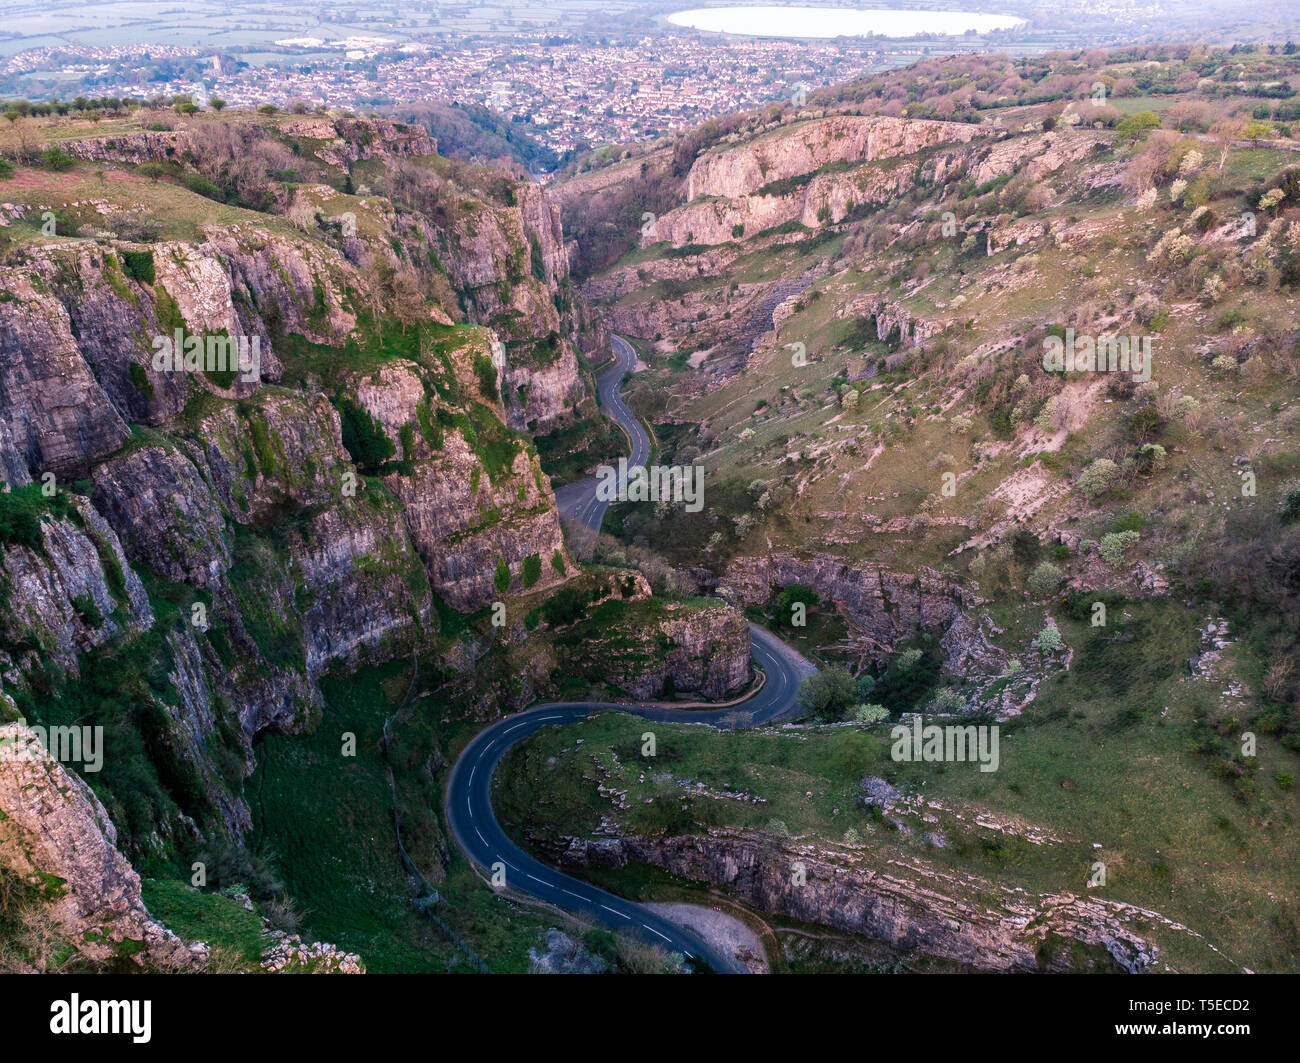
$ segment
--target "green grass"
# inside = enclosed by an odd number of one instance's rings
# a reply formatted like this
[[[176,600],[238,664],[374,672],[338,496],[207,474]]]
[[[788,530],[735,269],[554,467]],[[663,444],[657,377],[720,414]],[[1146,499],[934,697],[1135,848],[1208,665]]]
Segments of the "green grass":
[[[1300,851],[1289,827],[1300,810],[1294,791],[1269,781],[1247,806],[1215,774],[1213,760],[1196,750],[1202,690],[1182,680],[1181,662],[1195,649],[1196,615],[1170,604],[1117,604],[1105,630],[1062,619],[1062,633],[1075,651],[1074,667],[1047,680],[1023,716],[1001,724],[1000,770],[984,774],[970,764],[897,764],[890,758],[887,723],[867,732],[850,765],[849,731],[821,727],[793,734],[770,730],[718,734],[704,728],[654,724],[610,712],[568,727],[544,729],[507,755],[496,795],[500,814],[517,838],[524,824],[542,855],[566,835],[596,834],[603,817],[613,816],[625,830],[649,837],[697,833],[722,825],[772,831],[774,819],[803,841],[839,841],[852,826],[878,857],[914,860],[1039,892],[1082,892],[1093,859],[1107,862],[1108,884],[1092,894],[1149,907],[1193,928],[1230,958],[1225,959],[1191,936],[1147,926],[1171,966],[1180,970],[1231,970],[1232,961],[1263,971],[1296,970],[1295,911],[1288,883]],[[882,775],[906,792],[918,792],[945,805],[931,826],[913,822],[914,835],[902,836],[855,805],[858,781],[866,774]],[[1040,843],[971,826],[978,810],[1044,828],[1060,841]],[[1260,777],[1295,774],[1297,757],[1261,734]],[[684,779],[763,797],[764,805],[713,797],[685,796],[675,781]],[[628,793],[620,811],[597,793],[597,784]],[[942,828],[948,848],[930,849],[916,835]],[[641,756],[641,734],[653,729],[659,746],[653,760]]]
[[[186,941],[198,941],[232,950],[245,962],[254,965],[270,942],[262,936],[263,923],[257,914],[246,910],[242,903],[219,893],[195,889],[184,882],[171,880],[144,879],[141,884],[143,898],[149,913]]]
[[[254,851],[272,856],[312,935],[360,954],[372,973],[473,970],[468,960],[432,921],[412,907],[413,890],[402,867],[395,844],[390,793],[380,747],[383,724],[409,686],[409,665],[398,662],[348,678],[322,681],[326,705],[320,725],[309,735],[269,735],[258,745],[259,770],[249,782],[255,816]],[[434,911],[498,972],[527,971],[528,951],[544,928],[565,923],[556,916],[514,911],[479,879],[442,832],[441,805],[445,768],[432,775],[425,769],[435,754],[447,764],[478,727],[470,722],[449,723],[447,706],[426,700],[392,734],[392,761],[397,781],[404,841],[413,858],[445,899]],[[343,733],[356,735],[356,757],[342,756]],[[445,878],[440,869],[444,851],[450,860]]]

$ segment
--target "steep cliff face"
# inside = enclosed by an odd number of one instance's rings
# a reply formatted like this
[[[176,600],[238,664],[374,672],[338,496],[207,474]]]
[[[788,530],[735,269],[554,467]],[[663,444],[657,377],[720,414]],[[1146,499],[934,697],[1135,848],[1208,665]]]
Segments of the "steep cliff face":
[[[30,962],[39,963],[58,953],[79,955],[93,965],[117,961],[128,965],[175,970],[197,969],[208,958],[203,945],[189,946],[152,918],[142,899],[139,876],[116,847],[117,833],[105,810],[85,782],[53,759],[25,726],[11,722],[0,726],[0,865],[38,898],[32,917],[40,922],[23,928],[32,947]],[[11,700],[1,694],[0,716],[17,712]],[[5,942],[6,951],[25,948],[22,942]],[[60,942],[61,948],[51,948],[47,935]]]
[[[379,157],[431,156],[437,154],[437,142],[421,127],[404,125],[376,118],[354,119],[321,116],[293,117],[287,116],[265,120],[281,135],[310,143],[315,157],[325,163],[338,166]],[[181,121],[173,130],[147,130],[120,135],[89,138],[70,142],[67,150],[76,157],[88,160],[131,163],[163,162],[192,153],[200,142],[199,131],[211,122],[207,115]]]
[[[573,409],[586,393],[579,371],[575,345],[579,323],[574,314],[575,294],[570,283],[568,254],[563,241],[558,207],[534,184],[520,184],[512,194],[513,203],[476,214],[455,226],[451,235],[448,269],[472,320],[491,326],[501,339],[505,377],[503,395],[513,426],[544,434],[573,419]]]
[[[570,667],[595,682],[603,682],[633,699],[653,699],[683,695],[715,700],[734,696],[746,687],[753,675],[748,626],[740,613],[720,603],[662,603],[645,601],[640,605],[615,601],[595,614],[602,636],[590,631],[580,640],[563,640]]]
[[[4,269],[1,287],[7,298],[0,302],[0,354],[1,364],[0,457],[6,482],[17,485],[31,483],[33,470],[65,473],[80,469],[117,448],[128,435],[127,423],[100,386],[72,336],[70,316],[59,301],[34,287],[34,278],[26,270]]]
[[[965,145],[988,132],[970,124],[877,117],[835,116],[799,123],[745,143],[718,148],[696,160],[687,179],[686,203],[660,217],[642,233],[642,247],[666,240],[674,247],[725,244],[744,234],[754,234],[794,222],[809,228],[839,221],[861,209],[893,199],[913,187],[918,180],[935,181],[970,164],[973,152],[959,147],[932,152],[941,145]]]
[[[568,265],[556,210],[535,186],[522,186],[515,206],[498,208],[464,193],[461,225],[480,234],[460,245],[444,230],[454,281],[486,318],[507,315],[512,338],[504,383],[494,363],[496,333],[450,322],[435,304],[396,321],[399,297],[376,264],[395,254],[373,217],[396,223],[398,212],[359,213],[359,234],[339,241],[317,225],[287,226],[274,217],[204,230],[193,240],[155,242],[53,240],[0,267],[0,471],[7,486],[0,609],[0,664],[7,683],[31,704],[50,685],[80,681],[82,655],[113,644],[154,657],[155,679],[141,695],[161,745],[189,781],[179,809],[197,823],[210,816],[238,838],[252,822],[240,785],[260,733],[309,727],[322,706],[318,678],[333,666],[347,670],[439,645],[435,599],[470,612],[535,584],[540,591],[562,582],[570,569],[549,484],[528,438],[508,426],[569,416],[584,390],[554,292],[566,288]],[[426,156],[432,146],[391,127],[336,125],[323,164],[369,159],[379,166]],[[257,344],[256,372],[161,362],[157,347],[180,337],[244,337]],[[80,156],[135,162],[173,157],[182,134],[81,146]],[[504,303],[478,302],[473,293],[521,270],[526,277]],[[153,850],[195,829],[160,812]],[[280,133],[327,142],[315,119]],[[555,348],[552,365],[532,359],[532,342]],[[439,233],[423,218],[421,232],[438,247]],[[458,646],[440,646],[461,664]]]
[[[155,621],[151,606],[138,575],[127,564],[125,550],[108,522],[83,498],[48,501],[34,487],[22,493],[36,515],[32,535],[3,545],[0,575],[0,655],[5,681],[15,688],[27,685],[29,675],[51,666],[76,676],[79,655],[120,636],[147,630]]]
[[[975,600],[959,588],[934,574],[910,575],[887,572],[877,567],[868,568],[847,566],[841,559],[826,554],[801,557],[782,552],[765,556],[742,556],[735,558],[718,583],[722,594],[740,605],[758,605],[767,602],[777,590],[795,584],[812,587],[822,599],[830,601],[843,610],[854,626],[879,647],[892,647],[918,630],[947,630]]]
[[[384,483],[400,502],[412,543],[427,567],[434,589],[455,607],[470,610],[481,608],[512,588],[521,589],[523,562],[532,555],[540,567],[542,589],[559,580],[551,557],[565,554],[553,494],[534,454],[500,422],[500,408],[467,371],[475,356],[483,366],[490,354],[480,335],[466,349],[471,357],[454,363],[453,386],[468,394],[481,389],[468,417],[455,418],[447,408],[425,396],[437,386],[422,380],[416,364],[395,362],[356,386],[359,401],[402,445],[403,470],[386,478]],[[451,426],[441,431],[441,443],[431,431],[421,434],[420,413],[422,404],[436,422],[441,410]],[[499,565],[509,571],[509,581],[499,587]]]
[[[973,970],[1014,972],[1097,970],[1141,973],[1155,961],[1158,948],[1128,924],[1146,924],[1152,915],[1120,904],[1083,899],[1070,894],[1033,896],[966,876],[918,866],[878,868],[853,849],[787,844],[754,832],[718,830],[704,836],[671,837],[661,841],[624,837],[588,842],[576,838],[561,859],[572,865],[624,866],[629,860],[651,864],[675,874],[720,886],[761,910],[883,941],[903,953],[935,957]],[[999,897],[994,905],[976,898]]]
[[[971,124],[873,116],[838,115],[800,123],[737,146],[718,149],[695,160],[688,178],[687,201],[709,196],[732,198],[750,195],[766,184],[815,171],[828,164],[867,162],[907,155],[947,142],[965,143],[988,132]]]

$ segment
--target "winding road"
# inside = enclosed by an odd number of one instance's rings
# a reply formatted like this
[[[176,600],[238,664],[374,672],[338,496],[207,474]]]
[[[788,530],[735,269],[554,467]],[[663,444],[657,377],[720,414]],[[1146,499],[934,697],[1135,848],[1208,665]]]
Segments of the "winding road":
[[[565,874],[529,856],[499,827],[492,804],[492,775],[508,749],[545,726],[573,723],[599,711],[619,710],[656,722],[718,725],[735,722],[735,713],[743,713],[746,726],[770,722],[797,712],[796,693],[803,678],[816,670],[806,659],[764,629],[751,625],[751,653],[766,675],[763,686],[741,704],[713,709],[680,709],[657,703],[625,704],[594,702],[562,702],[542,704],[504,718],[482,730],[462,751],[449,776],[446,797],[447,822],[454,839],[470,860],[490,874],[504,872],[504,888],[518,891],[698,961],[719,973],[744,973],[745,969],[735,958],[716,949],[691,932],[668,921],[640,905]],[[619,390],[624,375],[635,366],[635,351],[620,337],[612,338],[619,361],[597,379],[602,406],[629,436],[632,448],[631,466],[645,463],[651,444],[644,427],[623,402]],[[595,477],[561,488],[556,497],[561,510],[598,530],[608,504],[595,499]]]
[[[637,358],[635,351],[627,341],[616,335],[611,338],[617,361],[598,376],[596,382],[600,405],[625,432],[630,442],[629,468],[643,466],[650,454],[650,437],[641,421],[628,408],[620,394],[623,378],[634,370]],[[609,503],[596,498],[597,478],[589,477],[584,480],[565,485],[556,491],[557,505],[561,512],[580,521],[588,527],[598,531]]]

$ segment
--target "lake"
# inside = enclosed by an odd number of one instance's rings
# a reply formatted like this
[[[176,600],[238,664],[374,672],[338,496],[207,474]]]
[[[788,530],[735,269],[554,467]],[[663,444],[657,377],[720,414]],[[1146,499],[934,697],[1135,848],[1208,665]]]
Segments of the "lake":
[[[809,38],[831,38],[842,36],[910,37],[926,33],[960,36],[970,29],[981,33],[1025,25],[1025,20],[1009,15],[964,12],[798,7],[754,6],[750,7],[719,7],[681,11],[668,16],[668,21],[675,25],[708,31],[760,37]]]

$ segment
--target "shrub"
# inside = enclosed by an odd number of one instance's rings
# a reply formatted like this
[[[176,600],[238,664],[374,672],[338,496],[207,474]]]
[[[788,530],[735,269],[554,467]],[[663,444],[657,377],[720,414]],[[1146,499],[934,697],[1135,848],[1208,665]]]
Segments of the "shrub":
[[[112,223],[113,230],[119,239],[146,243],[155,241],[161,233],[161,224],[142,210],[122,211],[114,216]]]
[[[128,368],[129,375],[132,383],[146,400],[152,402],[155,396],[152,384],[144,367],[137,363],[131,361]]]
[[[588,599],[585,593],[579,587],[565,586],[554,595],[546,600],[541,609],[542,616],[548,625],[555,627],[571,624],[582,618],[586,610]]]
[[[1095,460],[1086,467],[1077,482],[1080,491],[1090,499],[1095,499],[1113,490],[1119,483],[1119,468],[1113,460],[1100,458]]]
[[[1123,563],[1126,551],[1141,538],[1137,531],[1121,531],[1105,534],[1101,539],[1098,546],[1098,552],[1105,561],[1114,568]]]
[[[524,588],[528,588],[537,583],[541,575],[541,560],[539,554],[533,552],[524,559],[522,571],[522,581]]]
[[[805,607],[805,613],[816,605],[819,600],[817,593],[810,587],[798,584],[792,584],[781,591],[777,597],[775,606],[774,617],[777,623],[787,627],[792,626],[794,605],[802,603]]]
[[[392,441],[386,436],[380,423],[370,415],[366,409],[346,397],[331,400],[340,414],[342,441],[352,460],[363,472],[376,473],[383,463],[395,455],[396,449]]]
[[[929,704],[928,711],[939,714],[954,714],[963,711],[967,705],[967,699],[952,687],[942,687],[936,691]]]
[[[1290,523],[1300,520],[1300,481],[1292,481],[1281,488],[1279,492],[1279,501],[1278,506],[1280,519],[1285,523]]]
[[[1237,371],[1238,365],[1236,358],[1227,353],[1216,356],[1212,361],[1210,367],[1212,371],[1219,376],[1226,376]]]
[[[1144,472],[1149,472],[1164,467],[1167,461],[1167,451],[1161,444],[1149,443],[1142,446],[1138,455],[1138,466]]]
[[[57,171],[65,171],[71,168],[75,162],[74,157],[61,147],[56,145],[46,149],[41,156],[41,162],[47,168]]]
[[[224,202],[226,196],[219,187],[202,175],[196,173],[186,176],[184,181],[185,187],[196,194],[220,202]]]
[[[123,271],[127,276],[139,281],[152,285],[155,281],[155,269],[153,252],[148,250],[142,251],[125,250],[120,252]]]
[[[1051,562],[1045,561],[1037,565],[1030,574],[1027,580],[1027,586],[1031,594],[1036,598],[1044,598],[1056,591],[1064,578],[1064,572]]]
[[[1040,632],[1034,643],[1035,647],[1043,652],[1050,653],[1060,649],[1063,644],[1062,638],[1058,628],[1053,624],[1049,622]]]
[[[498,377],[497,368],[490,357],[481,353],[476,353],[473,362],[473,368],[479,382],[481,392],[486,398],[493,399],[497,397]]]
[[[889,717],[889,712],[884,706],[877,704],[859,704],[854,706],[849,710],[852,718],[856,723],[871,724],[879,722]]]
[[[503,557],[498,561],[494,575],[494,585],[499,592],[503,593],[507,591],[510,583],[511,575],[508,563]]]

